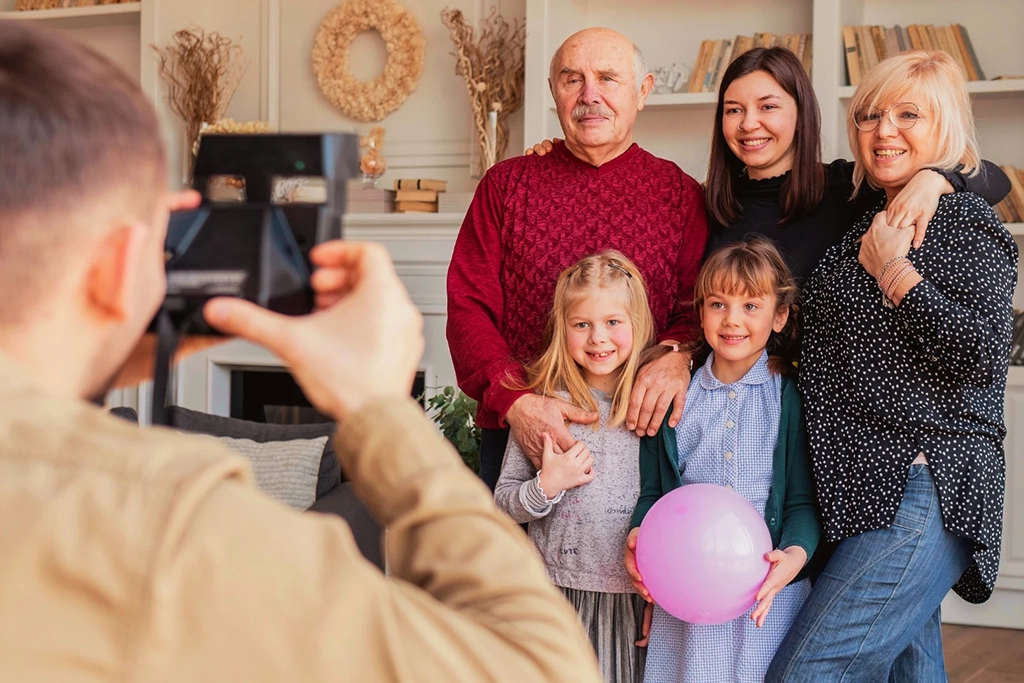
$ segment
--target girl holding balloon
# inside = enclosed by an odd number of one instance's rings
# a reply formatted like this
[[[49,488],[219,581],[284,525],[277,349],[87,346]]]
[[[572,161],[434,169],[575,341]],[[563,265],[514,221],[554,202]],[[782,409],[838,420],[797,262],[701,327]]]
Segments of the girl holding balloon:
[[[642,439],[640,451],[641,489],[627,543],[626,567],[640,593],[657,601],[650,631],[645,681],[657,682],[762,681],[767,667],[810,591],[805,568],[820,538],[801,403],[794,379],[785,373],[793,367],[775,354],[795,341],[797,289],[777,249],[764,239],[726,245],[709,256],[696,280],[695,299],[710,357],[694,374],[681,421],[674,429],[665,424],[658,435]],[[708,535],[718,545],[736,546],[723,523],[742,516],[746,503],[722,488],[738,493],[757,510],[749,512],[763,533],[762,516],[771,539],[765,555],[737,559],[754,568],[751,586],[712,568],[714,548],[698,544],[682,566],[657,564],[658,551],[702,532],[700,519],[711,505],[725,512]],[[646,535],[638,528],[655,503],[674,488],[701,483],[712,495],[671,522],[676,528],[661,537]],[[678,595],[688,593],[693,598],[675,610],[686,622],[665,611],[660,604],[679,606]],[[636,557],[650,584],[646,587],[636,567]]]
[[[639,490],[639,438],[624,425],[629,398],[642,357],[654,342],[654,326],[642,277],[636,267],[618,251],[608,251],[584,258],[560,274],[546,334],[547,350],[528,370],[528,389],[565,399],[601,415],[598,425],[569,424],[577,444],[563,453],[556,452],[547,436],[539,470],[535,469],[514,438],[510,438],[495,493],[495,503],[519,523],[528,523],[528,534],[540,552],[551,581],[561,588],[578,612],[593,645],[607,683],[633,683],[643,679],[643,651],[635,642],[641,634],[645,602],[634,590],[620,558]]]

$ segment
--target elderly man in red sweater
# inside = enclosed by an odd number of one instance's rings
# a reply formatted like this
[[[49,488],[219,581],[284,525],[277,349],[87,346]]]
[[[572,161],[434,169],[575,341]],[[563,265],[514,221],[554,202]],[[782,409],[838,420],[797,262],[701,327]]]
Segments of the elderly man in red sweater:
[[[510,429],[530,457],[539,457],[545,431],[565,450],[574,443],[564,421],[593,422],[597,416],[561,400],[507,388],[508,379],[523,378],[523,363],[539,355],[558,273],[586,254],[614,248],[631,257],[644,275],[661,344],[690,341],[698,331],[689,304],[707,238],[704,197],[700,186],[674,163],[655,157],[632,142],[632,128],[654,84],[639,52],[625,36],[607,29],[593,28],[576,33],[564,42],[552,59],[549,83],[565,140],[547,155],[512,158],[494,166],[482,179],[458,237],[448,273],[448,316],[447,337],[460,387],[480,403],[476,421],[485,430],[481,452],[481,477],[494,489]],[[639,434],[655,434],[671,405],[670,425],[681,416],[689,375],[689,355],[683,352],[667,354],[642,369],[630,400],[627,425]]]

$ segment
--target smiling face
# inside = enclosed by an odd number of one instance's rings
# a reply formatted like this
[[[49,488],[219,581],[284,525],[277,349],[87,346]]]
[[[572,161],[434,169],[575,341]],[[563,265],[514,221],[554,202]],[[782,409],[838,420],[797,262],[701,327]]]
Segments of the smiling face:
[[[632,131],[636,118],[653,86],[653,77],[647,73],[638,89],[634,64],[634,49],[632,43],[622,35],[606,29],[588,29],[571,36],[560,48],[552,62],[549,83],[567,147],[578,157],[596,165],[614,158],[626,150],[632,143]]]
[[[733,81],[726,90],[723,100],[722,133],[730,149],[746,167],[749,178],[762,179],[780,175],[792,169],[795,155],[794,140],[799,112],[795,99],[786,92],[771,75],[763,71],[755,71]]]
[[[609,393],[613,392],[622,367],[628,360],[632,351],[634,339],[632,322],[628,312],[628,292],[624,283],[608,288],[597,287],[590,290],[576,303],[568,309],[566,336],[570,356],[581,368],[588,384],[595,389]]]
[[[714,376],[723,383],[730,384],[740,380],[758,360],[764,350],[772,331],[781,332],[788,321],[788,308],[778,308],[775,296],[753,296],[747,293],[729,294],[712,294],[705,299],[701,310],[702,326],[705,337],[715,354],[712,369]]]
[[[934,164],[939,155],[938,143],[934,123],[934,112],[929,109],[920,93],[912,90],[890,102],[882,102],[877,105],[882,111],[866,110],[855,117],[877,121],[877,127],[871,131],[857,130],[858,155],[868,178],[872,184],[885,190],[888,199],[892,199],[910,180],[917,172]],[[913,125],[909,128],[902,129],[893,124],[892,115],[903,125]],[[897,106],[905,103],[912,103],[921,109]]]

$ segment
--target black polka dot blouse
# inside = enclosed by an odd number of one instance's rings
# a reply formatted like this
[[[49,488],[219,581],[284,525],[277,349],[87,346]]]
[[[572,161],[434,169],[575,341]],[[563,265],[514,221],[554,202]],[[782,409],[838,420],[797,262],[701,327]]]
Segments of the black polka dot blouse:
[[[867,214],[823,258],[805,287],[805,328],[800,373],[814,473],[827,539],[835,541],[871,530],[890,527],[901,501],[911,463],[920,451],[927,456],[937,486],[945,529],[976,541],[975,561],[953,588],[963,599],[977,604],[990,598],[998,568],[1004,494],[1004,396],[1012,327],[1012,297],[1016,282],[1018,250],[1015,242],[985,202],[970,192],[943,196],[920,249],[912,250],[908,257],[925,280],[913,287],[895,309],[884,306],[880,287],[858,262],[859,239],[882,204]]]

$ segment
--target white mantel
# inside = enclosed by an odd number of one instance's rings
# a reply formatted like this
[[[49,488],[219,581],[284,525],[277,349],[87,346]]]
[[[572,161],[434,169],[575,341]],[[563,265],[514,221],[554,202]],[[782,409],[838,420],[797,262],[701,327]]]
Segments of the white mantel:
[[[381,243],[389,252],[399,275],[424,318],[425,351],[419,367],[424,373],[428,395],[434,393],[433,389],[456,383],[445,336],[446,314],[445,279],[455,240],[463,218],[462,214],[425,214],[352,214],[345,217],[344,235],[346,239]],[[283,363],[269,352],[252,344],[235,340],[194,355],[181,363],[177,369],[173,388],[176,405],[208,413],[228,416],[230,411],[230,371],[234,369],[283,367]],[[137,390],[114,392],[108,402],[113,405],[127,405],[137,408],[143,421],[148,421],[152,388],[147,385]]]

